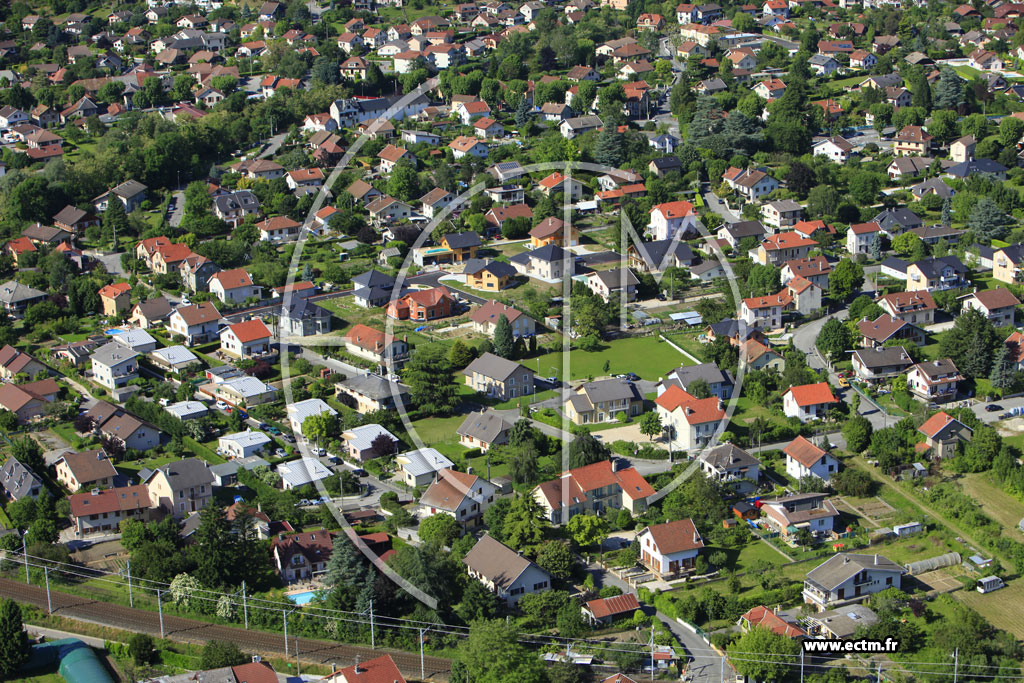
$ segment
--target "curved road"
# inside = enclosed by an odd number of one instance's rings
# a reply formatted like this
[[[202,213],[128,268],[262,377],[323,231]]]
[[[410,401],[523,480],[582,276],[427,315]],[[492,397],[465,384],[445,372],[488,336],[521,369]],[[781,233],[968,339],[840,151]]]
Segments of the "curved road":
[[[214,640],[234,642],[244,651],[279,657],[285,656],[283,635],[213,624],[165,614],[163,619],[166,637],[174,641],[201,644]],[[56,591],[51,591],[53,611],[56,615],[135,632],[144,632],[156,636],[160,636],[160,619],[157,613],[94,600]],[[322,664],[352,665],[357,657],[363,662],[389,653],[403,675],[412,679],[420,679],[420,658],[418,654],[398,651],[346,645],[327,641],[289,637],[289,657],[294,657],[296,642],[302,660]],[[47,609],[46,589],[7,579],[0,579],[0,596]],[[446,680],[450,671],[450,660],[427,655],[423,660],[427,679]]]

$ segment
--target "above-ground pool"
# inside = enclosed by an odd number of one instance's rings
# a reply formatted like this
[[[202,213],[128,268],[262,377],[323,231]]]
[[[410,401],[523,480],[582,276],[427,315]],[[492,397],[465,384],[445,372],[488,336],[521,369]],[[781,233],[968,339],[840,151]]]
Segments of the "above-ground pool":
[[[113,328],[103,331],[108,336],[113,336],[124,332],[124,330],[120,328]]]
[[[288,599],[297,605],[306,605],[316,598],[316,591],[306,591],[304,592],[292,593],[287,595]]]

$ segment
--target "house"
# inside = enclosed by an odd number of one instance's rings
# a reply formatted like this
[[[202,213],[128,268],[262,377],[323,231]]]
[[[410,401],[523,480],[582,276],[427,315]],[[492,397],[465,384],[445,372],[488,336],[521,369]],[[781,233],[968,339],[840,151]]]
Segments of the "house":
[[[275,570],[286,585],[301,581],[307,581],[319,576],[324,572],[333,550],[333,534],[324,529],[285,535],[275,538],[270,545]],[[390,668],[376,665],[373,670],[390,676]],[[353,681],[370,680],[357,678],[354,674],[352,678],[340,679]],[[393,680],[404,680],[400,676],[396,679],[387,678],[389,682]],[[358,671],[360,666],[356,665],[350,669]]]
[[[873,218],[873,222],[878,223],[884,232],[889,235],[894,237],[907,231],[922,227],[923,220],[907,208],[892,208],[884,210]]]
[[[35,253],[39,251],[36,246],[28,237],[18,237],[7,242],[4,246],[4,252],[12,257],[15,267],[18,267],[20,257],[28,253]],[[20,264],[27,267],[27,261]]]
[[[493,338],[495,326],[502,315],[511,323],[514,338],[527,337],[536,333],[536,323],[533,319],[514,308],[492,299],[472,312],[470,316],[474,331]]]
[[[837,136],[833,136],[812,144],[812,154],[816,156],[823,156],[837,163],[845,163],[854,149],[854,145],[844,138]]]
[[[219,333],[220,341],[220,351],[233,357],[243,359],[264,356],[273,352],[272,334],[261,319],[255,318],[246,321],[229,325]]]
[[[956,163],[964,163],[974,159],[977,142],[973,135],[965,135],[949,145],[950,159]]]
[[[761,515],[775,531],[788,541],[801,530],[806,528],[816,539],[829,538],[839,517],[839,512],[831,501],[827,500],[827,493],[802,493],[769,500],[762,500]]]
[[[517,272],[513,266],[501,261],[489,261],[485,259],[471,259],[465,263],[463,269],[466,285],[474,289],[488,291],[499,291],[515,284],[514,279]]]
[[[907,268],[907,291],[927,290],[931,292],[941,290],[963,287],[967,284],[967,269],[957,257],[952,255],[940,257],[932,257],[909,264]]]
[[[568,118],[561,121],[559,125],[559,129],[562,136],[567,139],[572,139],[591,131],[602,127],[603,123],[598,116],[590,115],[585,116]]]
[[[466,376],[466,385],[487,396],[504,401],[533,394],[535,390],[534,371],[514,361],[508,360],[489,352],[485,352],[471,363],[463,372]]]
[[[907,572],[904,567],[880,555],[844,553],[834,555],[807,573],[804,584],[803,593],[804,602],[815,607],[820,611],[849,602],[856,602],[870,595],[887,589],[891,587],[900,588],[902,575]]]
[[[654,240],[676,239],[683,240],[697,236],[697,214],[693,205],[687,201],[676,201],[655,205],[650,212],[650,219],[647,230]]]
[[[811,56],[808,62],[811,70],[818,75],[829,76],[838,70],[840,66],[839,62],[834,58],[830,56],[818,53]]]
[[[0,303],[9,314],[16,318],[22,318],[27,307],[47,299],[47,293],[12,280],[0,285]]]
[[[724,443],[710,450],[701,452],[697,457],[697,462],[705,476],[738,495],[747,495],[758,489],[759,474],[759,461],[745,451],[730,443]]]
[[[593,625],[610,625],[615,621],[621,619],[631,619],[637,610],[641,609],[640,605],[634,592],[605,598],[600,598],[589,601],[581,608],[584,616]],[[617,676],[623,677],[622,673]]]
[[[413,291],[400,298],[390,301],[387,306],[387,315],[392,318],[402,320],[428,321],[448,317],[455,313],[457,305],[456,301],[446,286],[439,286],[430,289]]]
[[[460,135],[447,146],[453,151],[453,156],[456,160],[467,156],[471,156],[479,158],[486,158],[489,152],[489,148],[487,144],[476,137]]]
[[[686,392],[691,392],[695,382],[706,382],[710,394],[724,401],[731,398],[734,385],[733,377],[728,370],[721,370],[715,363],[703,363],[689,366],[681,366],[670,371],[665,378],[656,385],[658,395],[663,394],[670,386],[678,386]]]
[[[587,424],[616,421],[621,412],[633,418],[642,412],[643,398],[633,383],[623,379],[611,378],[582,384],[576,388],[565,404],[565,414],[575,424]]]
[[[303,457],[299,459],[277,464],[276,470],[282,481],[282,489],[287,490],[295,490],[304,488],[332,476],[333,472],[316,458],[310,457]]]
[[[853,369],[858,379],[868,382],[876,382],[887,381],[897,376],[907,372],[914,362],[902,346],[880,346],[871,348],[859,349],[854,352],[852,358]]]
[[[915,364],[907,374],[908,391],[917,399],[932,403],[939,403],[952,400],[956,397],[959,382],[965,379],[959,372],[952,360],[947,358],[938,360]]]
[[[506,136],[504,126],[492,118],[486,117],[482,117],[474,122],[473,125],[475,135],[482,138],[498,138]],[[486,157],[486,151],[482,154],[476,154],[479,156]]]
[[[176,345],[152,350],[149,354],[149,358],[152,363],[159,368],[171,373],[180,373],[186,370],[194,364],[200,364],[199,358],[186,347],[181,345]]]
[[[300,225],[299,223],[286,216],[275,216],[255,224],[259,232],[259,239],[262,241],[268,241],[275,242],[292,240],[298,237]]]
[[[378,368],[383,368],[388,372],[394,372],[402,367],[409,357],[409,346],[405,339],[400,339],[360,323],[352,327],[343,337],[346,350],[356,356],[373,361],[378,364]]]
[[[207,342],[217,338],[220,324],[222,317],[212,302],[203,302],[188,306],[179,306],[168,316],[168,326],[173,336],[177,335],[184,338],[186,344],[190,346]]]
[[[199,388],[200,392],[210,396],[216,400],[221,400],[235,407],[258,405],[275,401],[277,396],[277,389],[254,377],[237,375],[225,378],[215,377],[212,383],[204,385]],[[207,369],[207,376],[210,377],[212,369]]]
[[[454,463],[434,448],[425,448],[400,454],[395,459],[402,480],[407,486],[414,487],[425,486],[435,479],[438,472],[454,467]]]
[[[769,100],[778,99],[785,93],[786,85],[782,80],[774,78],[769,78],[756,84],[751,90],[762,99]]]
[[[28,467],[13,457],[9,457],[0,468],[0,483],[8,500],[17,501],[28,497],[37,498],[44,488],[42,480]]]
[[[708,444],[716,433],[725,418],[721,400],[714,396],[703,399],[698,399],[675,384],[669,387],[655,399],[656,410],[662,421],[663,427],[669,438],[671,448],[683,451],[690,451]]]
[[[550,575],[528,559],[493,538],[489,533],[485,533],[462,559],[470,577],[481,582],[486,588],[511,607],[515,605],[524,595],[548,591],[551,584]]]
[[[783,451],[786,456],[786,474],[799,481],[808,476],[816,477],[828,483],[832,475],[838,471],[838,460],[829,453],[815,445],[802,436],[799,436],[786,447]],[[827,384],[809,386],[823,386],[828,389]]]
[[[965,180],[969,177],[975,175],[982,175],[991,179],[1001,181],[1005,180],[1008,169],[998,162],[985,158],[979,158],[966,161],[955,165],[945,169],[946,176],[950,178],[957,178]]]
[[[769,265],[780,267],[787,261],[806,258],[811,248],[816,247],[819,243],[815,240],[804,237],[796,232],[783,232],[767,236],[758,247],[755,260],[762,265]]]
[[[409,405],[409,389],[404,385],[387,379],[375,374],[367,374],[350,378],[336,384],[335,389],[336,395],[341,402],[353,408],[359,413],[364,415],[379,410],[392,411],[399,410],[400,406]]]
[[[111,336],[112,340],[130,349],[139,353],[147,353],[156,349],[157,341],[154,337],[144,330],[131,328],[117,332]]]
[[[100,211],[105,211],[112,199],[118,199],[123,205],[126,213],[131,213],[143,203],[148,195],[148,187],[136,180],[128,180],[92,200],[93,206]]]
[[[465,528],[472,528],[480,525],[483,520],[483,514],[496,498],[497,490],[492,483],[474,474],[460,472],[450,469],[444,469],[436,473],[436,478],[427,488],[419,500],[419,507],[424,515],[447,514],[453,517]]]
[[[102,305],[103,315],[113,317],[118,317],[130,307],[131,291],[131,286],[125,282],[123,283],[113,283],[100,288],[99,293]]]
[[[739,362],[748,368],[755,370],[767,368],[771,368],[779,372],[783,371],[785,367],[785,359],[780,354],[764,344],[754,339],[748,339],[739,347]]]
[[[293,403],[287,407],[287,411],[289,422],[293,432],[305,438],[302,431],[302,425],[307,418],[325,413],[335,417],[338,413],[325,402],[318,398],[311,398]]]
[[[213,477],[206,462],[193,457],[189,457],[160,466],[150,472],[140,482],[148,488],[151,505],[160,508],[178,518],[182,518],[191,513],[200,511],[212,500],[213,486]]]
[[[695,567],[695,561],[704,544],[691,518],[646,527],[636,535],[640,546],[639,562],[661,579],[678,576],[692,571]]]
[[[577,179],[566,176],[559,172],[554,172],[541,180],[538,184],[539,191],[546,196],[551,197],[561,192],[567,201],[576,202],[582,198],[583,190],[583,184]]]
[[[137,359],[139,354],[121,344],[112,341],[97,349],[90,358],[93,381],[109,389],[115,389],[125,385],[130,381],[138,377],[138,364]]]
[[[153,508],[148,488],[142,484],[103,490],[95,489],[89,492],[69,496],[70,510],[70,517],[78,538],[83,538],[99,533],[114,534],[119,532],[121,522],[130,519],[146,522],[152,518]]]
[[[567,265],[571,272],[574,268],[574,262],[566,257],[566,252],[560,247],[553,244],[517,254],[510,258],[510,262],[520,274],[548,282],[556,282],[562,280],[563,267]]]
[[[795,225],[802,217],[803,208],[796,201],[789,199],[770,202],[761,207],[761,215],[765,223],[779,229]]]
[[[900,156],[915,155],[928,156],[932,146],[933,136],[926,132],[922,126],[906,125],[896,135],[894,139],[893,152],[895,156]]]
[[[790,387],[783,393],[784,413],[787,417],[797,417],[801,422],[805,422],[823,417],[832,404],[838,403],[826,381],[815,384],[803,385]]]
[[[871,222],[851,225],[846,235],[846,249],[852,255],[862,254],[866,256],[870,256],[876,247],[880,250],[880,241],[881,228],[877,223]]]
[[[66,205],[62,210],[52,217],[55,226],[71,233],[77,236],[82,236],[87,228],[100,225],[100,219],[93,214],[70,205]]]
[[[749,201],[755,201],[779,188],[779,182],[764,171],[759,169],[742,169],[730,166],[722,176],[724,183],[734,190],[737,194]]]
[[[248,429],[245,431],[224,435],[218,438],[218,453],[228,458],[244,458],[272,451],[275,447],[272,439],[262,432]]]
[[[28,239],[34,246],[48,246],[55,247],[63,245],[69,247],[74,237],[73,233],[58,227],[51,226],[47,226],[37,223],[26,227],[21,234],[22,238]]]
[[[973,68],[983,71],[1001,71],[1004,64],[998,53],[983,48],[979,48],[968,55],[968,65]]]
[[[725,223],[718,231],[716,235],[719,240],[725,240],[733,250],[740,249],[740,243],[743,239],[750,238],[755,238],[758,244],[768,235],[761,221],[742,221],[734,223]]]
[[[867,607],[859,604],[849,604],[835,609],[820,612],[806,616],[806,622],[809,634],[814,637],[819,638],[848,639],[854,637],[859,630],[873,626],[878,620],[877,614]]]
[[[462,232],[458,233],[448,233],[442,236],[436,247],[424,247],[417,249],[413,252],[414,262],[419,266],[446,263],[463,263],[471,259],[475,259],[482,244],[479,234],[475,232]]]
[[[937,306],[931,293],[926,290],[917,290],[908,292],[895,292],[878,297],[877,302],[882,309],[891,316],[912,324],[924,326],[934,323]]]
[[[508,436],[512,426],[496,413],[481,410],[480,412],[473,412],[467,417],[456,431],[459,436],[459,442],[466,448],[478,448],[481,452],[485,452],[493,445],[501,445],[508,442]]]
[[[386,654],[379,657],[365,661],[357,661],[354,665],[340,669],[323,678],[324,683],[406,683],[406,679],[402,675],[390,655]],[[261,683],[271,683],[269,681]]]
[[[1021,280],[1020,271],[1024,264],[1024,245],[1014,244],[994,250],[992,261],[993,279],[1009,284],[1015,284]]]
[[[543,516],[553,524],[563,524],[577,514],[601,514],[608,509],[625,509],[634,514],[639,514],[647,509],[647,498],[655,494],[655,489],[632,467],[618,468],[608,460],[564,471],[559,478],[544,482],[534,487],[531,493],[543,512]]]
[[[532,228],[529,233],[531,246],[535,248],[553,244],[562,248],[574,247],[579,244],[579,230],[573,225],[568,225],[561,219],[554,217],[548,217]]]
[[[208,258],[195,254],[191,254],[184,259],[179,268],[182,282],[189,291],[196,292],[209,292],[209,283],[212,276],[220,271],[220,267]],[[215,207],[216,200],[225,198],[223,196],[215,198]]]
[[[976,291],[960,298],[965,308],[971,308],[981,311],[992,324],[996,327],[1015,326],[1015,307],[1021,303],[1008,289],[1001,287],[993,289]]]
[[[748,325],[770,331],[782,328],[782,316],[783,310],[792,304],[792,297],[784,291],[774,295],[747,298],[742,301],[741,308],[741,319]]]
[[[631,242],[627,248],[630,269],[653,273],[662,272],[670,268],[688,268],[699,264],[700,260],[693,252],[692,248],[684,242],[672,239],[635,243]]]
[[[331,313],[326,309],[310,301],[304,297],[295,297],[282,307],[279,317],[279,323],[280,333],[286,337],[303,337],[329,333],[331,326]]]
[[[3,383],[0,387],[0,408],[12,412],[17,418],[18,423],[23,425],[45,414],[47,405],[55,402],[61,388],[52,377],[41,380],[19,384]]]
[[[737,623],[743,633],[755,628],[766,629],[777,635],[792,639],[805,637],[806,633],[800,628],[782,618],[777,612],[762,605],[753,607],[741,616]],[[775,0],[788,7],[784,0]]]
[[[962,442],[970,441],[973,435],[972,429],[942,410],[929,418],[917,430],[925,436],[925,443],[931,450],[934,458],[943,459],[956,455],[957,445]]]
[[[11,382],[19,375],[34,377],[42,372],[48,372],[48,368],[30,355],[9,345],[5,345],[0,351],[0,377]]]
[[[636,298],[636,289],[640,281],[628,268],[615,268],[617,269],[595,271],[587,275],[585,281],[590,291],[599,296],[606,302],[610,302],[613,296],[621,297],[622,302],[633,302]]]

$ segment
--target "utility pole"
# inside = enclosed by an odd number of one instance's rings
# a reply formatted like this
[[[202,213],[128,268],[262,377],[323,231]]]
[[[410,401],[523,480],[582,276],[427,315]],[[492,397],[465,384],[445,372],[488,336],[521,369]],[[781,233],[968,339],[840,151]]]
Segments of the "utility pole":
[[[284,629],[285,656],[287,659],[288,655],[288,641],[287,622],[288,612],[282,609]]]
[[[804,677],[804,652],[801,647],[800,658],[800,679],[801,683],[803,683]]]
[[[48,614],[52,614],[52,604],[50,591],[49,587],[48,572],[48,566],[44,566],[44,576],[47,594]]]
[[[25,578],[26,584],[30,584],[30,578],[28,561],[27,550],[27,542],[23,539],[23,545],[22,552],[24,561],[25,569]]]
[[[654,679],[655,665],[655,651],[654,632],[654,628],[653,621],[652,619],[650,639],[651,657],[651,669],[650,680],[653,681]]]
[[[132,584],[131,580],[130,565],[130,561],[128,561],[126,571],[127,571],[127,575],[129,594],[130,607],[134,608],[133,599]]]
[[[244,626],[247,631],[248,628],[248,620],[247,607],[246,590],[245,581],[243,578],[242,585],[243,613],[244,617]]]
[[[959,648],[957,647],[954,654],[954,672],[953,683],[957,683],[958,671],[958,658]]]
[[[424,629],[420,628],[419,631],[419,635],[421,674],[421,679],[425,679],[424,647]]]
[[[162,592],[159,588],[157,591],[158,603],[158,609],[160,625],[160,637],[163,638],[165,637],[165,633],[163,616],[162,611]]]
[[[373,601],[371,598],[369,606],[370,615],[371,635],[371,649],[375,649],[375,633],[374,620],[373,605]]]

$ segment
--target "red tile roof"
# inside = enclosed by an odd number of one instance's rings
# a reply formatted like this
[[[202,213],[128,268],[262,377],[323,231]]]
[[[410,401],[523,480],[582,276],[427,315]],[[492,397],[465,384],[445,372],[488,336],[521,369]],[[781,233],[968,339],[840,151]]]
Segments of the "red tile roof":
[[[337,673],[341,676],[328,676],[324,681],[332,681],[343,680],[347,683],[407,683],[389,654],[342,669]]]
[[[266,339],[271,337],[270,331],[261,319],[254,319],[231,325],[228,327],[243,344],[262,339]]]
[[[651,212],[658,211],[664,215],[666,219],[683,217],[694,213],[694,207],[689,201],[676,201],[674,202],[669,202],[656,205],[651,209]]]
[[[801,435],[794,440],[784,449],[784,453],[806,467],[809,468],[820,461],[821,457],[825,455],[826,451],[816,446]]]
[[[791,638],[806,636],[806,634],[803,630],[785,621],[774,612],[765,606],[758,606],[751,609],[740,618],[745,621],[752,627],[764,627],[779,635]]]
[[[704,548],[703,542],[691,519],[685,519],[647,527],[639,535],[650,532],[659,552],[663,555]]]
[[[803,407],[827,403],[836,403],[838,402],[831,390],[829,384],[824,382],[814,384],[795,386],[789,388],[786,393],[792,393],[797,405]]]
[[[766,251],[797,248],[806,246],[809,247],[818,245],[819,243],[812,239],[806,238],[799,234],[794,232],[786,232],[768,236],[762,244]]]
[[[596,619],[601,619],[617,615],[628,614],[632,615],[632,613],[641,608],[635,594],[631,593],[627,593],[621,595],[588,601],[586,606]]]
[[[113,299],[123,294],[131,291],[131,286],[127,283],[112,283],[101,288],[98,293],[102,297]]]
[[[918,430],[929,438],[933,438],[952,422],[956,420],[944,411],[942,411],[933,415],[921,425]]]

